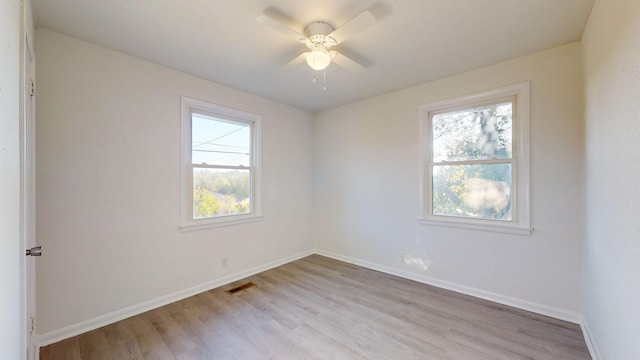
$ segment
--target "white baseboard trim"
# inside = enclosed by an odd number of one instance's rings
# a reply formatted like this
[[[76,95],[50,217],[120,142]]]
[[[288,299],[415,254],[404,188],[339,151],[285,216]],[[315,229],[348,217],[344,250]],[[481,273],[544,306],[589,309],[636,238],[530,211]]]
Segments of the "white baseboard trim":
[[[367,261],[319,249],[315,249],[315,253],[324,256],[338,260],[407,279],[460,293],[528,311],[573,323],[580,325],[583,319],[581,314],[523,300],[471,287],[437,279],[428,276],[377,264]]]
[[[312,249],[242,271],[180,291],[119,310],[106,314],[78,323],[47,333],[39,335],[35,339],[37,346],[37,354],[40,347],[46,346],[116,322],[145,312],[186,298],[233,282],[305,257],[314,254]]]
[[[230,283],[311,255],[316,254],[411,280],[483,299],[525,310],[581,325],[584,336],[593,360],[601,359],[592,339],[585,319],[580,314],[490,292],[446,281],[435,279],[424,275],[386,266],[320,249],[311,249],[303,252],[242,271],[199,285],[103,315],[47,333],[37,335],[35,341],[37,345],[36,354],[38,354],[40,348],[116,322],[183,299]]]
[[[593,360],[598,360],[602,359],[595,343],[593,340],[586,318],[583,317],[581,324],[580,323],[581,327],[585,341],[592,359]]]

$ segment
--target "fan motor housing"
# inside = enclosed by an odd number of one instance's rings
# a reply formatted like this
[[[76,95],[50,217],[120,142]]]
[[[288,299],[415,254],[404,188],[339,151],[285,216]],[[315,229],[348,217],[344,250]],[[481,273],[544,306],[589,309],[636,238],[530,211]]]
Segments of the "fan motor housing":
[[[310,38],[314,36],[319,35],[325,36],[329,34],[334,31],[334,28],[329,24],[325,22],[321,21],[317,21],[310,24],[306,26],[304,30],[304,34]]]
[[[321,21],[317,21],[312,23],[305,27],[304,32],[307,37],[312,44],[321,44],[327,47],[335,44],[335,40],[330,37],[326,37],[334,31],[334,29],[330,24]]]

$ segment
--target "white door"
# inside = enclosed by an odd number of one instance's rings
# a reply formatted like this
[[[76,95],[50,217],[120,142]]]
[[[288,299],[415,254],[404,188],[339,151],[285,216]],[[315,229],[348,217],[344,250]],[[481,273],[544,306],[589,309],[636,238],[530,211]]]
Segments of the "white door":
[[[23,114],[20,128],[21,133],[21,235],[23,240],[25,254],[32,256],[26,256],[23,267],[24,310],[26,354],[27,360],[35,359],[35,348],[33,340],[33,336],[35,329],[35,310],[36,302],[35,291],[36,283],[35,279],[36,261],[38,254],[35,235],[35,60],[32,41],[26,33],[23,58]]]

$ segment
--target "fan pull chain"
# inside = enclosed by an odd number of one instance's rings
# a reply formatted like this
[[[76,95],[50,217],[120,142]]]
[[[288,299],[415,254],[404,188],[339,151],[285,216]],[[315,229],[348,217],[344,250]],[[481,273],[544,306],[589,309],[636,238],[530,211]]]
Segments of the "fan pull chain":
[[[323,69],[323,91],[327,92],[326,91],[326,69]],[[316,83],[317,79],[316,80],[316,75],[314,75],[311,82]]]
[[[323,91],[326,92],[326,69],[327,68],[323,69]]]

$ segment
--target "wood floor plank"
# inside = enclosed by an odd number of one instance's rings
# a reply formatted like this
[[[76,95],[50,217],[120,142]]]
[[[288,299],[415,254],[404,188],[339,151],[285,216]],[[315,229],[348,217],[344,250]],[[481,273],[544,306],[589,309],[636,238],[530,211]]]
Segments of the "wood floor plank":
[[[40,353],[41,360],[96,360],[107,359],[130,360],[287,359],[381,359],[488,360],[559,359],[576,360],[591,359],[578,325],[441,289],[316,255],[305,258],[224,286],[43,348]],[[224,291],[252,281],[254,286],[233,294]]]

